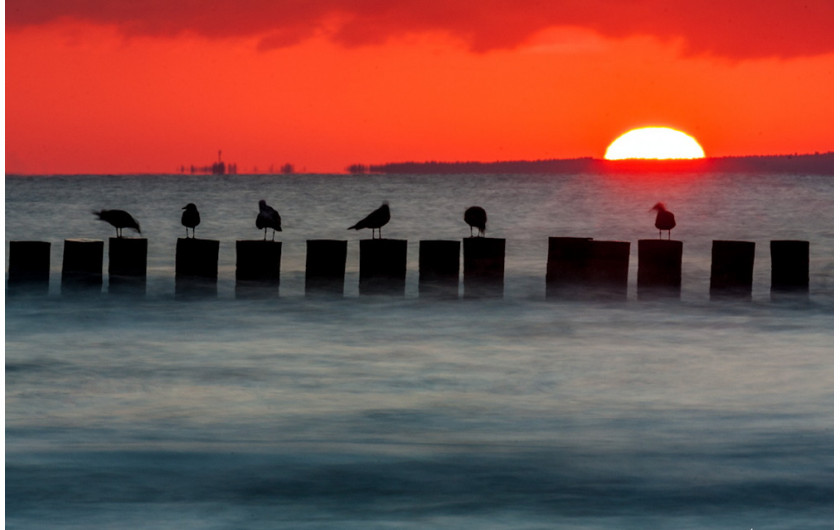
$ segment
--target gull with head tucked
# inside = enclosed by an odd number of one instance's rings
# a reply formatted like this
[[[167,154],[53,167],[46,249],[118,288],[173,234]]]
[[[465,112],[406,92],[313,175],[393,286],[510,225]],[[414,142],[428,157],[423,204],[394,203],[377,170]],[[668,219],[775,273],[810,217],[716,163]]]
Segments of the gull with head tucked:
[[[471,206],[464,212],[464,220],[470,227],[471,232],[469,237],[473,237],[473,228],[478,228],[478,236],[484,236],[487,220],[487,216],[486,212],[482,207],[476,206]]]
[[[264,229],[264,240],[267,240],[267,229],[270,228],[273,230],[272,239],[273,242],[276,231],[282,231],[281,224],[281,218],[278,212],[273,208],[267,204],[265,200],[259,200],[259,210],[260,210],[255,222],[257,229]]]
[[[186,237],[189,238],[189,229],[192,228],[193,240],[195,237],[195,228],[200,222],[200,217],[198,209],[194,203],[189,203],[181,209],[184,211],[181,217],[181,223],[186,229]]]

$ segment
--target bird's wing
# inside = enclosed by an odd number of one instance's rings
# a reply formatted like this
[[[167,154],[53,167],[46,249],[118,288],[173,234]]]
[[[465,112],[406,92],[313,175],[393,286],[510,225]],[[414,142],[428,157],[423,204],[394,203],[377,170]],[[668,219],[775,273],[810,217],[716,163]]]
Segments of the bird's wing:
[[[369,225],[376,212],[372,212],[372,213],[366,216],[366,217],[359,221],[354,225],[348,229],[360,229],[369,227]]]

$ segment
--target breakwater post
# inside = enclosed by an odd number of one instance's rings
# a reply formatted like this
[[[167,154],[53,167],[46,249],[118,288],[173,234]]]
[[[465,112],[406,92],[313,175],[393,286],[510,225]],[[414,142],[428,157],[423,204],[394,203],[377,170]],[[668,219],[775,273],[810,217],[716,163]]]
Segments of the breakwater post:
[[[115,294],[145,294],[148,240],[144,238],[123,238],[111,237],[109,241],[109,265],[108,269],[109,277],[108,292]]]
[[[43,295],[48,294],[49,288],[50,258],[50,243],[42,241],[10,241],[9,248],[8,293],[12,295],[17,294],[36,294]]]
[[[347,240],[307,240],[305,283],[305,292],[306,296],[315,295],[320,295],[341,297],[344,293],[344,285],[347,249]]]
[[[217,294],[218,260],[220,242],[215,240],[188,238],[178,238],[176,245],[175,288],[176,295],[202,295],[213,296]]]
[[[259,240],[237,240],[236,245],[236,278],[235,293],[237,297],[277,297],[280,281],[280,269],[282,249],[282,242]]]
[[[681,270],[683,245],[682,241],[654,239],[638,240],[638,253],[637,295],[638,299],[660,298],[679,298],[681,289]]]
[[[585,285],[593,298],[609,300],[626,300],[628,279],[630,242],[618,241],[601,241],[593,240],[588,243],[589,250]]]
[[[464,260],[464,298],[503,298],[504,288],[505,239],[476,237],[463,239]]]
[[[407,240],[379,239],[360,240],[360,248],[359,291],[360,295],[405,295],[406,264],[407,258]]]
[[[586,280],[589,256],[589,244],[593,238],[577,237],[549,237],[546,277],[546,299],[557,299],[561,298],[578,299],[582,298],[585,293],[584,284]]]
[[[104,241],[88,239],[65,239],[64,244],[62,267],[61,288],[62,293],[101,293],[103,281],[103,269]]]
[[[793,294],[797,295],[807,294],[809,290],[809,242],[797,240],[771,240],[770,244],[771,256],[771,299],[781,294]]]
[[[418,293],[420,297],[447,298],[458,298],[460,265],[460,241],[436,240],[419,241],[419,276]]]
[[[712,255],[710,289],[710,295],[711,299],[736,298],[751,298],[755,247],[755,242],[739,241],[716,240],[712,241]]]

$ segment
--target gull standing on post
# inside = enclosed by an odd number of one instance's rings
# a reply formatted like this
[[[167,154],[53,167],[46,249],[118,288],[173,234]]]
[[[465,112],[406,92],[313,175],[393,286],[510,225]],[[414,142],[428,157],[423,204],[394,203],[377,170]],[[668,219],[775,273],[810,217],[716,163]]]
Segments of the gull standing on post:
[[[666,209],[666,206],[661,202],[657,202],[651,209],[651,211],[657,211],[657,215],[655,221],[655,226],[659,231],[660,240],[662,230],[668,230],[668,238],[670,241],[670,232],[676,225],[674,214]]]
[[[379,228],[379,239],[381,239],[381,227],[388,223],[390,219],[390,211],[388,202],[386,200],[380,207],[358,222],[354,225],[348,228],[348,230],[352,229],[359,230],[364,228],[368,228],[372,229],[372,238],[374,238],[375,230]]]
[[[486,212],[482,207],[476,206],[472,206],[467,209],[464,214],[464,220],[470,227],[471,233],[470,237],[473,237],[473,228],[477,228],[479,232],[479,236],[483,237],[486,229],[487,216]]]
[[[189,203],[184,207],[182,208],[184,211],[181,217],[181,224],[186,227],[186,237],[189,238],[189,229],[192,228],[193,234],[193,240],[195,237],[195,228],[200,222],[200,217],[198,209],[194,203]]]
[[[122,232],[123,228],[131,228],[141,233],[139,224],[127,211],[114,209],[115,210],[107,210],[93,211],[92,213],[97,216],[98,220],[107,222],[113,226],[116,230],[116,234],[117,238],[122,238]]]
[[[264,230],[264,240],[267,240],[267,229],[270,228],[273,230],[272,239],[273,242],[276,231],[282,231],[281,224],[281,218],[278,212],[273,208],[267,204],[265,200],[259,200],[259,207],[260,211],[256,219],[256,228]]]

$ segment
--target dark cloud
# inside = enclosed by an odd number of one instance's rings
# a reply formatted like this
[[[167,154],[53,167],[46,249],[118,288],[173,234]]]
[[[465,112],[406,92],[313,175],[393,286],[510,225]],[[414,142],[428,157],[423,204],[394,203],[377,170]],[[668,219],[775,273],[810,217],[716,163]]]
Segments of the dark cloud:
[[[211,38],[259,36],[262,49],[294,45],[316,33],[324,33],[345,46],[375,44],[410,33],[441,31],[457,36],[476,52],[516,47],[533,34],[548,27],[567,25],[589,28],[607,37],[650,35],[665,39],[681,38],[687,54],[709,54],[734,58],[791,57],[830,53],[834,48],[833,3],[828,0],[806,1],[776,0],[486,0],[482,3],[471,0],[37,0],[6,0],[6,30],[68,18],[116,26],[129,35],[171,36],[192,33]]]

